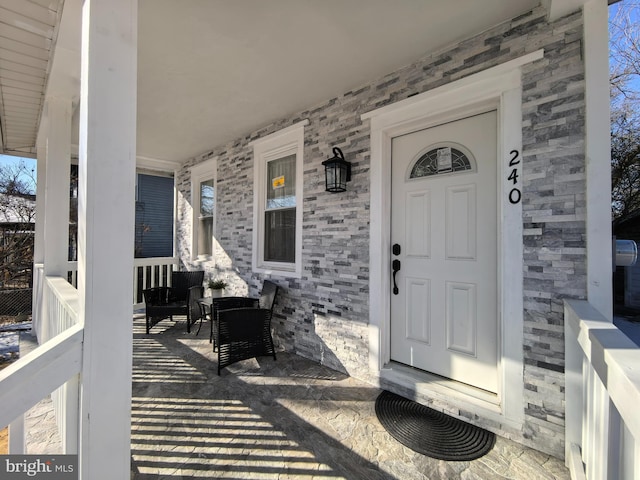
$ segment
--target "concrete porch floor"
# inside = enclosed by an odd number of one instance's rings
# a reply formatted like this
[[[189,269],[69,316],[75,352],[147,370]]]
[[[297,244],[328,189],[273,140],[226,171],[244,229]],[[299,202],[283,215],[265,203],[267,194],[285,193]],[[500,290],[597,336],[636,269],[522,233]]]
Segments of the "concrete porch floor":
[[[153,328],[149,336],[144,333],[143,318],[135,320],[134,341],[132,436],[132,479],[185,479],[189,478],[264,479],[322,478],[339,479],[568,479],[569,474],[562,461],[498,437],[495,448],[483,458],[470,462],[443,462],[418,454],[403,446],[387,433],[376,418],[373,404],[381,390],[295,355],[279,353],[275,362],[270,356],[238,363],[223,370],[221,376],[217,375],[216,357],[208,341],[207,324],[199,335],[187,334],[184,323],[166,321]]]
[[[187,334],[184,322],[164,321],[145,334],[143,317],[134,318],[132,425],[132,480],[160,479],[173,480],[200,478],[223,479],[387,479],[536,480],[569,479],[571,475],[560,460],[499,437],[490,454],[471,462],[444,462],[418,454],[400,444],[387,433],[376,418],[374,405],[379,389],[295,355],[279,353],[276,361],[269,357],[243,361],[228,367],[218,377],[216,359],[208,340],[208,324],[199,335]],[[28,453],[60,453],[60,444],[51,414],[51,402],[43,401],[29,413]]]

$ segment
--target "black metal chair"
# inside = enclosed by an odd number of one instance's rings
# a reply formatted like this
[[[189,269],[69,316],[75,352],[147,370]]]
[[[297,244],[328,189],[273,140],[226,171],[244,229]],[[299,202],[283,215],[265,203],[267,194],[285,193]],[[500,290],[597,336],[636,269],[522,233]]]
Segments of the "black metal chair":
[[[145,301],[146,325],[146,333],[148,334],[151,328],[162,320],[168,318],[173,319],[173,315],[184,315],[187,319],[187,330],[190,334],[192,324],[200,318],[200,308],[196,301],[204,295],[204,271],[195,271],[191,272],[172,272],[172,287],[155,287],[143,290],[143,294]]]
[[[238,361],[259,356],[270,355],[276,360],[275,349],[271,332],[271,322],[275,300],[279,287],[272,282],[265,279],[260,297],[256,299],[244,297],[224,297],[212,299],[211,315],[212,319],[211,340],[213,344],[213,350],[218,352],[218,375],[221,369]]]

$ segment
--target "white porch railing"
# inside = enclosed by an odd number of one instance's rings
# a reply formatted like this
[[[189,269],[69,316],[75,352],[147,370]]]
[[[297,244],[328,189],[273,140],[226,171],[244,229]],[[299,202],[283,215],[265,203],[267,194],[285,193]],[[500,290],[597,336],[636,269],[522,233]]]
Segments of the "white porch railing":
[[[62,442],[63,453],[77,453],[78,444],[79,392],[79,378],[82,347],[83,329],[78,320],[77,262],[69,262],[66,277],[46,277],[42,263],[34,266],[34,281],[32,325],[41,347],[26,355],[0,372],[0,405],[8,405],[12,407],[0,409],[0,425],[10,425],[10,453],[24,453],[24,427],[23,414],[46,396],[51,394],[57,426]],[[157,258],[139,259],[134,260],[134,274],[133,295],[134,309],[143,306],[142,289],[170,284],[171,272],[177,268],[178,262],[176,257]]]
[[[142,258],[134,259],[133,305],[134,310],[140,308],[144,305],[142,293],[143,289],[159,286],[164,286],[170,283],[171,272],[178,269],[178,257],[155,257],[153,258]],[[77,287],[77,262],[68,262],[68,281],[75,287]],[[37,274],[33,281],[36,282]],[[34,299],[36,298],[34,293]]]
[[[78,266],[77,261],[70,261],[68,262],[67,273],[67,279],[70,284],[77,289],[77,285],[78,279],[77,280]]]
[[[42,323],[40,320],[40,312],[42,312],[43,298],[42,291],[43,293],[44,275],[44,265],[40,263],[41,264],[34,264],[34,266],[32,308],[32,329],[35,333],[39,344],[43,343]]]
[[[165,286],[170,284],[171,272],[178,269],[178,257],[158,257],[156,258],[142,258],[134,259],[133,308],[136,309],[141,308],[144,304],[142,293],[143,289],[161,286]]]
[[[157,257],[155,258],[142,258],[134,260],[133,303],[134,310],[144,307],[142,291],[146,288],[169,285],[172,271],[177,270],[178,266],[178,257]],[[43,316],[41,320],[43,296],[44,268],[42,264],[35,264],[34,269],[34,277],[32,325],[40,344],[52,337],[44,332],[48,327]],[[77,289],[77,262],[68,262],[67,271],[67,280],[73,287]]]
[[[44,342],[52,339],[78,323],[78,290],[64,278],[56,277],[45,277],[44,288],[44,300],[46,308],[44,312],[46,329],[43,336]],[[52,393],[51,397],[54,408],[54,414],[64,451],[68,453],[76,453],[78,446],[79,384],[78,375],[73,375],[67,382]]]
[[[63,453],[77,453],[78,437],[78,375],[81,369],[83,329],[77,322],[77,310],[78,296],[77,291],[62,277],[41,277],[34,286],[44,307],[40,312],[41,346],[20,358],[0,372],[0,405],[4,405],[0,412],[0,425],[8,425],[11,421],[10,440],[10,453],[24,453],[24,441],[23,414],[48,395],[52,394],[57,421],[63,444]]]
[[[566,347],[565,374],[566,432],[565,436],[566,460],[573,479],[585,478],[591,480],[640,480],[640,348],[586,301],[565,300],[565,343]]]
[[[49,276],[44,278],[43,289],[43,294],[45,307],[44,314],[45,315],[42,342],[48,341],[74,325],[78,322],[78,290],[65,279],[61,277],[53,277]]]

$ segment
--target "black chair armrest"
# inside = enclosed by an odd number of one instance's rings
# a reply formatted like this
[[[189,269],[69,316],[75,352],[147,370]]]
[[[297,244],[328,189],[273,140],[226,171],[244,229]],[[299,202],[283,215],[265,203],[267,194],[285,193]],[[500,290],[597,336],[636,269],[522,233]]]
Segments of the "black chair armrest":
[[[188,288],[187,294],[187,298],[188,314],[190,322],[192,323],[201,318],[201,310],[200,306],[197,301],[204,296],[204,286],[193,286]]]
[[[259,308],[259,303],[257,299],[250,298],[246,297],[222,297],[218,298],[212,298],[212,312],[215,314],[220,311],[224,310],[242,308]]]

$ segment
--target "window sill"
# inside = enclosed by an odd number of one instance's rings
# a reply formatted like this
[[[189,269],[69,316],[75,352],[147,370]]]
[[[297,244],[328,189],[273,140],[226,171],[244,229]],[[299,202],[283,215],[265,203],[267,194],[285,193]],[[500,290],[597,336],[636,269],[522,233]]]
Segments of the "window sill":
[[[301,278],[301,272],[297,269],[295,265],[291,265],[289,268],[281,266],[276,267],[271,265],[263,265],[259,266],[253,266],[253,272],[262,274],[292,278]]]
[[[192,261],[197,264],[206,263],[208,263],[214,261],[214,257],[211,255],[200,255],[192,259]]]

